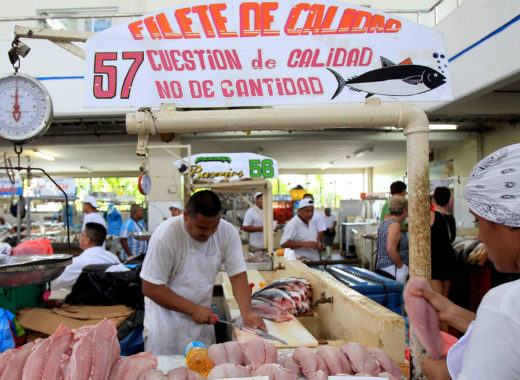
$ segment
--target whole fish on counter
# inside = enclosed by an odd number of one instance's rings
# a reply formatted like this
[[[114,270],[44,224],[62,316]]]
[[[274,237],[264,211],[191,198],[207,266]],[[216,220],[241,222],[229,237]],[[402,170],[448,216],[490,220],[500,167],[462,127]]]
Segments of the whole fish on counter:
[[[312,295],[311,285],[308,279],[296,277],[288,277],[279,279],[271,282],[261,289],[255,292],[252,296],[253,302],[253,306],[257,305],[256,308],[261,316],[279,322],[286,320],[290,320],[286,314],[298,315],[310,311]],[[281,311],[281,315],[268,307],[269,305]]]

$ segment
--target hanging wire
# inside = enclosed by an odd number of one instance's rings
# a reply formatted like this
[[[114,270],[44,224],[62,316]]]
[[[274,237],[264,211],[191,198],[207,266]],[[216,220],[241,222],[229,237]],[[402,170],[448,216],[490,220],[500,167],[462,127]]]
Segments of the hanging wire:
[[[10,157],[9,158],[5,152],[4,155],[4,165],[6,168],[6,173],[11,185],[14,185],[15,183],[15,179],[14,170],[11,162]]]
[[[19,41],[18,36],[17,38],[16,36],[11,45],[13,45],[12,46],[8,53],[8,56],[13,67],[15,71],[15,74],[18,73],[20,66]]]

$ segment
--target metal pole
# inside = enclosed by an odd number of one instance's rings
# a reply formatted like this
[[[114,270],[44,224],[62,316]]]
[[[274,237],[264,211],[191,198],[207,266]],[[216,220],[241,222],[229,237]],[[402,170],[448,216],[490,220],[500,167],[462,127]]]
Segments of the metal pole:
[[[414,117],[406,121],[407,125],[404,131],[407,142],[407,172],[408,176],[409,226],[409,240],[410,278],[420,276],[430,280],[431,276],[430,214],[429,207],[429,146],[428,139],[429,131],[427,117],[423,114]],[[412,379],[423,379],[421,361],[427,356],[425,351],[412,328],[410,344],[412,361],[411,365]]]

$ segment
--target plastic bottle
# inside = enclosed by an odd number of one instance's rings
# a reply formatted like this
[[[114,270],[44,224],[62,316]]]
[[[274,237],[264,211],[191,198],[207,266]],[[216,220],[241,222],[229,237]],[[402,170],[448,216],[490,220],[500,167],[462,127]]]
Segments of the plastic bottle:
[[[192,341],[186,348],[184,352],[185,360],[186,364],[189,369],[194,371],[200,374],[205,379],[213,368],[214,364],[208,356],[208,352],[203,343],[198,341]]]

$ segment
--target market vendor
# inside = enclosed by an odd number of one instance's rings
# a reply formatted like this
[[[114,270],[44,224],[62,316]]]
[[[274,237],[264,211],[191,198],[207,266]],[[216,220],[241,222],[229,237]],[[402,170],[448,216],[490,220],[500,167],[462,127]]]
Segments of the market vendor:
[[[318,235],[318,231],[312,219],[314,208],[314,204],[313,200],[309,198],[304,198],[299,203],[297,215],[292,218],[287,224],[284,229],[284,232],[280,241],[281,247],[294,249],[296,256],[305,258],[316,261],[320,259],[318,250],[324,250],[324,244],[317,240]]]
[[[99,206],[96,200],[93,196],[88,195],[84,198],[83,203],[84,220],[83,221],[82,230],[84,229],[86,224],[91,222],[100,224],[107,228],[106,222],[102,216],[96,211]]]
[[[73,286],[82,272],[83,268],[89,265],[102,264],[113,264],[105,270],[108,272],[119,272],[130,270],[124,266],[114,254],[102,248],[107,232],[106,228],[102,225],[97,223],[87,223],[81,233],[79,240],[80,247],[83,251],[80,255],[72,259],[72,264],[68,265],[60,276],[51,282],[51,289],[55,290],[63,288],[69,288]]]
[[[180,204],[180,202],[177,202],[175,203],[169,207],[170,213],[171,213],[171,217],[173,217],[177,216],[181,214],[183,210]]]
[[[317,232],[317,242],[321,242],[325,233],[326,229],[325,216],[322,212],[314,208],[314,211],[311,220],[314,224],[316,228]],[[312,194],[308,193],[304,194],[302,199],[311,199],[314,203],[314,198]]]
[[[429,380],[446,379],[520,379],[520,373],[520,287],[520,279],[503,284],[492,289],[484,296],[475,314],[456,305],[438,293],[424,290],[419,294],[427,299],[437,310],[439,319],[465,334],[448,352],[447,356],[437,361],[431,358],[425,359],[422,363],[423,372]],[[488,257],[498,271],[504,273],[520,273],[520,143],[497,150],[476,164],[471,173],[464,191],[465,198],[472,214],[478,223],[478,238],[486,247]]]
[[[130,207],[130,216],[122,225],[120,233],[120,239],[121,245],[125,253],[126,260],[130,260],[145,254],[147,249],[147,242],[148,238],[144,238],[141,240],[136,239],[133,235],[135,233],[141,233],[147,231],[143,221],[144,215],[144,209],[140,206],[135,204]]]
[[[255,252],[264,249],[264,241],[263,226],[264,222],[263,217],[263,197],[261,192],[257,192],[254,196],[255,206],[249,208],[246,212],[244,216],[244,220],[242,224],[242,230],[243,230],[249,233],[249,252]]]
[[[222,264],[230,278],[234,295],[241,312],[243,323],[249,327],[266,329],[262,319],[251,311],[251,296],[241,244],[237,230],[229,223],[221,218],[221,204],[217,195],[211,191],[205,190],[194,193],[190,198],[183,214],[163,221],[157,228],[151,238],[141,273],[145,303],[145,349],[155,355],[182,355],[186,346],[193,341],[201,341],[207,346],[215,342],[214,327],[210,325],[215,323],[213,311],[210,307],[216,276]]]

